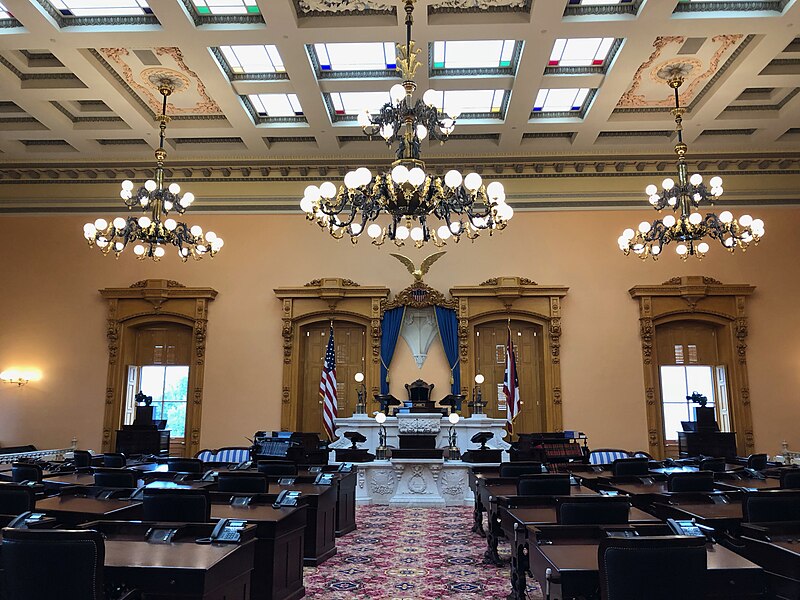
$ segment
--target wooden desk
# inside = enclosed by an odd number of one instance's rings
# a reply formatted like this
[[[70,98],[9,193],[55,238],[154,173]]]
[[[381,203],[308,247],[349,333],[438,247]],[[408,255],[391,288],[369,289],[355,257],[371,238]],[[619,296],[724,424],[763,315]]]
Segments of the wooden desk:
[[[769,477],[763,480],[753,478],[737,480],[735,479],[726,479],[718,481],[717,485],[722,488],[734,490],[750,491],[773,490],[780,489],[780,479]]]
[[[663,518],[688,519],[694,519],[699,523],[711,527],[719,531],[726,530],[730,532],[735,532],[743,517],[741,500],[733,500],[726,504],[717,504],[710,502],[682,502],[678,500],[671,504],[657,502],[653,505],[655,513]]]
[[[357,529],[355,516],[356,508],[356,492],[357,470],[358,469],[354,468],[350,471],[328,471],[322,470],[327,474],[331,474],[338,483],[337,492],[336,519],[336,536],[340,537]],[[312,476],[316,477],[317,473],[312,473],[306,470],[300,473],[305,476]]]
[[[791,600],[800,598],[800,522],[780,522],[776,523],[747,523],[742,525],[742,534],[741,541],[745,544],[740,554],[764,568],[769,585],[770,592],[777,598]]]
[[[57,519],[62,524],[72,526],[89,521],[104,520],[133,520],[141,518],[141,502],[121,499],[112,499],[102,500],[93,497],[70,496],[54,496],[36,501],[35,512],[42,512]]]
[[[598,541],[586,540],[586,543],[575,543],[544,545],[534,545],[530,557],[533,573],[543,589],[549,585],[552,597],[567,599],[588,596],[594,593],[599,586],[598,553]],[[761,598],[765,590],[765,582],[763,570],[759,566],[719,545],[712,544],[707,547],[708,584],[706,597],[723,599],[742,598]],[[547,569],[551,569],[550,575],[546,575]]]
[[[111,585],[122,585],[139,589],[147,600],[250,600],[250,585],[255,549],[255,526],[251,525],[242,533],[243,541],[238,544],[197,544],[195,539],[209,536],[215,524],[191,524],[183,527],[170,544],[152,544],[144,540],[146,532],[154,523],[129,523],[109,521],[89,523],[84,527],[98,530],[105,535],[105,582]]]
[[[245,520],[256,526],[256,540],[251,600],[294,600],[305,596],[303,582],[304,542],[304,531],[306,526],[307,506],[275,508],[270,504],[252,504],[246,507],[232,506],[228,503],[214,502],[211,509],[212,519],[228,518]]]
[[[282,486],[276,483],[269,483],[268,494],[279,494],[283,489],[301,491],[301,498],[305,503],[308,509],[306,526],[304,536],[304,565],[309,566],[318,566],[336,554],[335,536],[336,514],[336,486],[321,486],[305,483],[296,483],[286,486]]]
[[[515,506],[511,498],[506,499],[498,498],[500,526],[511,544],[511,575],[514,598],[520,600],[525,600],[526,578],[526,572],[530,571],[530,548],[532,537],[531,527],[546,524],[555,525],[557,521],[556,511],[553,500],[551,506]],[[632,506],[629,512],[629,524],[636,525],[652,525],[662,522],[658,518]]]
[[[679,453],[680,457],[690,457],[702,455],[716,457],[725,457],[729,459],[736,459],[736,444],[735,433],[730,432],[698,431],[696,432],[678,432],[678,439]]]

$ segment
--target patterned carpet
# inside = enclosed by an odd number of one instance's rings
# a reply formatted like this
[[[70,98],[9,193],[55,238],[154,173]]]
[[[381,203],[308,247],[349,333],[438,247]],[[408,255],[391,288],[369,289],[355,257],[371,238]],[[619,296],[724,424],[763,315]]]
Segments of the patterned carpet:
[[[483,598],[487,600],[503,600],[511,592],[509,566],[499,568],[483,563],[483,553],[486,548],[486,540],[471,532],[472,512],[470,508],[427,509],[417,508],[400,509],[383,506],[358,506],[357,511],[357,530],[337,540],[337,555],[319,567],[305,569],[306,597],[315,600],[423,600]],[[536,582],[529,579],[529,599],[541,599],[541,593]],[[501,542],[501,556],[509,553],[508,544]]]

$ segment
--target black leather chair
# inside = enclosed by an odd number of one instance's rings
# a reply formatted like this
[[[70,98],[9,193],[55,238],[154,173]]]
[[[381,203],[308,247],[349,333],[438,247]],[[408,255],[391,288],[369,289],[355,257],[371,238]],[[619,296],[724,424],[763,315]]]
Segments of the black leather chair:
[[[706,597],[707,555],[704,538],[683,536],[643,536],[631,538],[614,537],[602,539],[598,549],[598,562],[600,582],[600,596],[602,600],[673,600],[677,598],[684,600],[699,600]]]
[[[781,491],[751,492],[745,494],[742,505],[743,521],[752,523],[790,521],[800,521],[800,491]]]
[[[726,467],[726,458],[707,458],[700,461],[699,468],[701,471],[724,472]]]
[[[563,474],[537,474],[520,476],[517,486],[517,494],[523,496],[566,496],[570,495],[570,479],[569,475]]]
[[[587,497],[556,498],[557,524],[562,525],[618,524],[628,524],[631,503],[625,498],[619,497]]]
[[[210,520],[211,505],[208,492],[204,490],[194,489],[165,489],[157,488],[151,489],[145,488],[143,496],[142,521],[171,522],[206,522]]]
[[[649,470],[649,460],[646,458],[624,458],[612,461],[612,473],[614,477],[638,477],[650,475]]]
[[[768,459],[767,454],[751,454],[747,459],[747,468],[749,468],[760,471],[763,470],[767,467]]]
[[[2,588],[6,598],[17,600],[130,600],[141,597],[136,591],[119,592],[106,594],[104,590],[104,542],[101,534],[92,530],[58,530],[8,529],[3,532],[2,551],[3,563]]]
[[[288,461],[259,461],[257,464],[257,470],[267,476],[284,476],[293,477],[298,475],[298,469],[296,463]]]
[[[90,467],[92,463],[92,454],[85,450],[73,450],[73,462],[76,468],[83,468]]]
[[[105,453],[103,456],[103,466],[109,468],[123,468],[126,466],[127,460],[125,455],[121,453]]]
[[[167,461],[168,470],[184,473],[199,473],[203,472],[203,463],[201,460],[192,458],[170,457]]]
[[[12,481],[16,483],[29,482],[34,482],[39,483],[42,481],[43,473],[42,467],[36,464],[28,463],[14,463],[12,466]]]
[[[696,472],[681,472],[669,473],[667,481],[667,490],[670,492],[708,492],[714,490],[714,473],[710,471],[700,471]]]
[[[783,489],[800,489],[800,469],[793,469],[789,470],[786,470],[781,473],[780,482],[780,487]]]
[[[525,475],[540,474],[542,473],[542,463],[531,461],[529,462],[521,462],[501,463],[499,470],[499,476],[512,478]]]
[[[95,486],[107,488],[136,488],[138,483],[139,475],[137,471],[129,469],[98,468],[94,470],[94,482]]]
[[[0,484],[0,514],[9,515],[17,515],[34,509],[35,503],[35,495],[33,491],[30,487],[13,484]]]
[[[219,472],[217,489],[222,492],[245,493],[266,493],[268,490],[268,481],[266,475],[262,473],[226,472]]]

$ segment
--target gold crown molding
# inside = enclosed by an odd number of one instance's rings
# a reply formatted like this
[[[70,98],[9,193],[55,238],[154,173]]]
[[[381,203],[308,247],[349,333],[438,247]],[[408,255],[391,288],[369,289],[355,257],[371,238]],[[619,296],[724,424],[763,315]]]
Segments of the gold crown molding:
[[[425,308],[433,306],[439,306],[455,310],[457,307],[457,302],[452,299],[448,299],[440,292],[432,288],[422,281],[416,281],[411,285],[396,294],[393,300],[389,301],[384,301],[381,306],[382,312],[402,306],[414,308]]]

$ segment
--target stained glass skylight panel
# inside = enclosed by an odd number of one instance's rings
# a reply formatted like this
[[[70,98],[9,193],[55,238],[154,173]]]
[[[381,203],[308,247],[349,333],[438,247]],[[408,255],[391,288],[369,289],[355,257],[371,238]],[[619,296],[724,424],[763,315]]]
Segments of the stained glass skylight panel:
[[[13,17],[8,11],[6,7],[1,3],[0,4],[0,19],[12,19]]]
[[[563,89],[542,89],[538,92],[533,109],[534,112],[577,112],[582,110],[585,101],[590,91],[588,88],[567,88]]]
[[[559,66],[565,67],[580,66],[599,66],[603,65],[616,38],[572,38],[568,39],[556,39],[548,65],[552,67]]]
[[[316,43],[313,47],[321,71],[392,70],[396,68],[396,49],[394,43],[388,42],[375,42],[371,43]]]
[[[152,15],[153,13],[146,0],[49,0],[53,7],[58,10],[61,15],[67,17],[103,17]]]
[[[433,43],[433,69],[474,68],[503,68],[511,66],[516,42],[512,40],[482,40],[478,41],[437,41]]]
[[[372,114],[377,113],[384,104],[392,100],[387,90],[379,92],[334,92],[329,94],[330,101],[335,115],[339,116],[348,115],[357,115],[367,108]]]
[[[501,113],[507,90],[454,90],[440,91],[434,91],[437,96],[433,103],[439,110],[449,115],[457,115],[473,113]]]
[[[193,0],[194,5],[199,15],[203,16],[214,15],[234,15],[238,14],[247,15],[260,14],[256,0]]]
[[[633,0],[569,0],[569,5],[593,6],[594,5],[607,5],[630,4]]]
[[[221,46],[220,49],[232,72],[236,74],[269,73],[284,73],[286,69],[275,45],[247,45],[245,46]]]
[[[269,117],[289,117],[302,116],[303,112],[296,94],[275,93],[277,94],[249,94],[248,98],[259,115]]]

